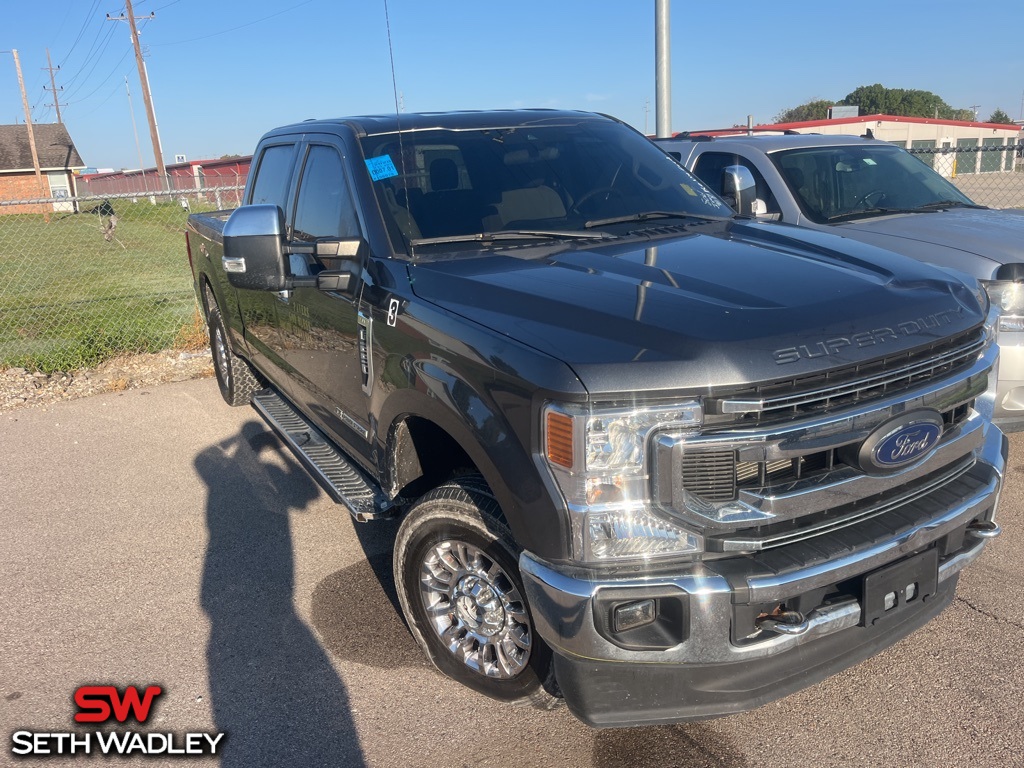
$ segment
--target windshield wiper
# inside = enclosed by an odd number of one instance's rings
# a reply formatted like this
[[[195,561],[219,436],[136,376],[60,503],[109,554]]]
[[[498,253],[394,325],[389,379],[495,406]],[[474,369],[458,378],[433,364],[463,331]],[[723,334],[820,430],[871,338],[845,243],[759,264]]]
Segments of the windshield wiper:
[[[712,221],[729,221],[734,218],[730,216],[717,216],[665,211],[651,211],[634,214],[587,221],[583,227],[587,229],[607,225],[631,222],[640,222],[654,219],[673,218],[691,218]]]
[[[929,209],[928,207],[910,208],[876,207],[871,208],[867,208],[835,215],[825,219],[826,222],[832,222],[863,217],[877,216],[893,214],[924,213],[934,212],[938,209]]]
[[[609,233],[571,230],[507,230],[500,231],[414,239],[410,241],[413,246],[436,244],[475,242],[487,243],[505,240],[544,239],[607,239],[615,237]]]
[[[986,206],[954,200],[942,200],[919,206],[913,210],[923,211],[938,210],[946,208],[952,208],[957,207],[961,208],[986,209]]]

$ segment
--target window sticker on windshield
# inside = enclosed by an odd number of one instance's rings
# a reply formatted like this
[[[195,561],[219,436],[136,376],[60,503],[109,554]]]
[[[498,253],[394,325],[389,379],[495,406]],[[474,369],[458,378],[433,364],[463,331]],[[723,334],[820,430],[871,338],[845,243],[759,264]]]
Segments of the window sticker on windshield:
[[[696,191],[690,186],[684,183],[679,185],[688,195],[696,197],[697,195]]]
[[[367,159],[365,162],[373,181],[377,181],[388,178],[394,177],[400,175],[389,154],[376,157]]]
[[[863,161],[866,165],[873,166],[877,164],[876,161],[870,158],[864,158]]]

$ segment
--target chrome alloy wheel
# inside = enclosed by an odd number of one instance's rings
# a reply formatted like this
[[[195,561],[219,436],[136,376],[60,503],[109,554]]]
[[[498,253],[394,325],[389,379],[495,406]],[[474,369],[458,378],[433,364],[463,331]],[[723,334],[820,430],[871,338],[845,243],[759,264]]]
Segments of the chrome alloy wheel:
[[[462,541],[448,540],[437,544],[426,552],[420,568],[420,596],[433,629],[450,652],[472,670],[491,678],[514,679],[527,665],[531,649],[532,629],[523,599],[518,589],[498,563],[481,550]]]
[[[220,326],[214,328],[214,348],[213,350],[216,364],[222,377],[225,382],[229,380],[230,372],[230,361],[225,339]]]

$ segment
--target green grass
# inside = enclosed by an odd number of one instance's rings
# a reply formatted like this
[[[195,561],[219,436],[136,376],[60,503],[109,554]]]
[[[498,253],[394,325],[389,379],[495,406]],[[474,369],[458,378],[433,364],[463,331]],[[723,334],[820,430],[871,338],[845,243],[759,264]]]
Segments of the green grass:
[[[176,203],[151,204],[146,197],[133,204],[128,200],[112,200],[119,221],[112,241],[104,240],[99,217],[94,214],[52,214],[48,224],[42,215],[19,214],[5,215],[0,208],[0,367],[21,367],[49,372],[92,366],[120,354],[159,351],[173,346],[182,329],[194,324],[195,302],[183,235],[187,212]]]

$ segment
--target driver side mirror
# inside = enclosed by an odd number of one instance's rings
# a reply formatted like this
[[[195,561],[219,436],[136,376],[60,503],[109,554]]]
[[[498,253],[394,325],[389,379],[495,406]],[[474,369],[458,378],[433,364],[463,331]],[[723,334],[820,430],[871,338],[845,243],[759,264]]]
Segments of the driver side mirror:
[[[222,262],[229,281],[236,288],[252,290],[281,291],[287,289],[287,278],[284,255],[284,214],[281,208],[275,205],[247,205],[238,208],[231,214],[223,229],[224,254]]]
[[[756,195],[756,183],[752,173],[747,167],[740,165],[731,165],[724,168],[722,174],[722,195],[740,215],[755,215],[759,212],[755,207]]]

